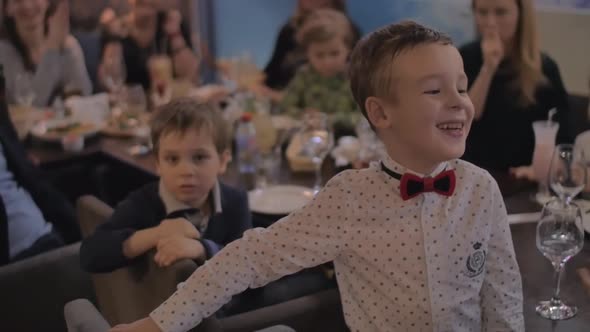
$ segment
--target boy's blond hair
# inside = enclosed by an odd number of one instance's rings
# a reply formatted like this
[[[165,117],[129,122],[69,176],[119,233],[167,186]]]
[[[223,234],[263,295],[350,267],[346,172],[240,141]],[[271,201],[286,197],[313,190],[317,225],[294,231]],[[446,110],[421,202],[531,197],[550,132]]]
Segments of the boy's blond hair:
[[[310,13],[304,20],[302,24],[297,31],[296,38],[298,43],[303,49],[307,49],[311,43],[320,43],[329,41],[335,38],[342,38],[342,40],[348,48],[352,47],[354,35],[351,23],[344,13],[334,9],[319,9]]]
[[[445,34],[411,21],[403,21],[399,23],[388,25],[371,33],[360,40],[352,51],[349,67],[350,84],[352,93],[364,116],[368,119],[365,107],[365,102],[368,97],[373,96],[390,99],[396,97],[391,95],[393,82],[395,76],[392,65],[398,55],[419,45],[435,43],[446,45],[452,45],[452,39]]]
[[[222,153],[230,148],[231,141],[229,127],[226,121],[218,108],[206,103],[201,103],[189,98],[178,98],[160,107],[152,117],[150,123],[152,144],[154,153],[157,155],[159,148],[159,143],[162,136],[172,133],[176,133],[183,135],[190,129],[195,129],[199,131],[206,130],[211,136],[218,153]]]
[[[295,27],[299,27],[304,20],[306,16],[310,14],[310,11],[305,9],[303,5],[301,0],[299,0],[295,9],[295,12],[291,18],[291,24]],[[329,4],[324,8],[330,8],[338,11],[343,13],[347,12],[346,0],[331,0]]]

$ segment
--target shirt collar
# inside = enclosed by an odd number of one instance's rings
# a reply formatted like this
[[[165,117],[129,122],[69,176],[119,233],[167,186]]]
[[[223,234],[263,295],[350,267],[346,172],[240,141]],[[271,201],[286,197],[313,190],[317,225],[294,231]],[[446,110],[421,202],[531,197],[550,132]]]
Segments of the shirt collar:
[[[403,166],[399,163],[394,160],[389,156],[388,156],[382,160],[383,164],[389,169],[393,171],[402,175],[405,173],[410,173],[416,175],[420,177],[427,177],[425,176],[433,177],[440,173],[447,168],[449,164],[447,161],[443,162],[436,166],[434,170],[429,174],[424,174],[414,171]]]
[[[163,185],[162,180],[159,183],[159,194],[164,204],[166,210],[166,214],[169,214],[175,211],[193,208],[187,204],[177,200]],[[216,182],[214,186],[211,191],[207,200],[212,206],[212,210],[217,214],[222,213],[221,192],[219,182]]]

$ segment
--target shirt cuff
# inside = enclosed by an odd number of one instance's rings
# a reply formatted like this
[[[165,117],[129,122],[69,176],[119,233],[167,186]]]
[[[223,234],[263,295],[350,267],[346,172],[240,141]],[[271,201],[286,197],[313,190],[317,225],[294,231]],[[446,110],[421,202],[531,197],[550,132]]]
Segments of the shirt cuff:
[[[160,311],[158,306],[158,308],[157,308],[149,314],[149,316],[154,322],[162,332],[169,332],[173,331],[166,328],[169,324],[166,324],[166,323],[168,319],[172,319],[174,317],[169,317],[165,315]]]
[[[175,302],[169,302],[172,301],[178,300],[178,296],[173,296],[151,312],[149,316],[162,332],[185,332],[191,330],[193,327],[198,325],[202,320],[204,318],[195,312],[191,312],[189,316],[187,313],[187,301],[180,301],[183,303],[177,303],[181,306],[177,309],[175,307]],[[183,282],[178,287],[183,287]]]

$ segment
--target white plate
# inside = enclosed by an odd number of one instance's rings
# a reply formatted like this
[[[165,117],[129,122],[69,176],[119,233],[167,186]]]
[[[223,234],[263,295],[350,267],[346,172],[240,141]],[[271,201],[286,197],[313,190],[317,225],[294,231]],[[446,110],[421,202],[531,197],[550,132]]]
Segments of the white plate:
[[[40,139],[50,141],[60,141],[63,137],[71,134],[84,137],[87,137],[95,135],[102,129],[98,124],[77,121],[70,118],[66,118],[64,119],[56,119],[41,121],[34,126],[31,130],[32,135]],[[69,130],[65,128],[71,127]],[[64,128],[63,131],[59,128]]]
[[[515,224],[526,223],[535,222],[535,223],[539,221],[541,214],[540,212],[533,212],[531,213],[527,213],[509,214],[508,216],[508,220],[509,224]]]
[[[250,208],[253,212],[278,215],[290,213],[300,208],[309,202],[313,197],[313,190],[309,188],[299,186],[287,185],[281,185],[277,186],[271,186],[266,188],[253,190],[248,193]]]

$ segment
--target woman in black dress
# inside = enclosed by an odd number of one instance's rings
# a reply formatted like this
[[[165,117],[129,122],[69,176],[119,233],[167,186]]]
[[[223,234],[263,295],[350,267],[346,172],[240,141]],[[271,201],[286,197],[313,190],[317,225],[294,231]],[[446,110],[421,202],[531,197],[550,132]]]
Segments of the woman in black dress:
[[[557,64],[547,55],[539,50],[537,38],[533,5],[531,0],[473,0],[472,5],[475,21],[480,38],[461,47],[460,51],[463,58],[466,75],[469,79],[469,94],[475,107],[475,119],[468,137],[466,151],[463,158],[488,170],[505,172],[518,167],[530,165],[535,145],[532,125],[534,121],[547,119],[549,109],[557,108],[556,120],[560,126],[556,143],[564,143],[573,141],[567,96]]]

